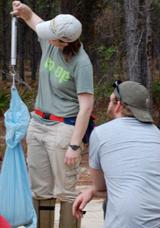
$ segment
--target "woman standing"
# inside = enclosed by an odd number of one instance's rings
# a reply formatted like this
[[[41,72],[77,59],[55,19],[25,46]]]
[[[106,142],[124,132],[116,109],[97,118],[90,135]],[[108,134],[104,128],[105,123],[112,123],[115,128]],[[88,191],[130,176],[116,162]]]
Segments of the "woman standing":
[[[39,73],[39,84],[35,107],[28,131],[27,137],[28,149],[28,164],[31,181],[31,185],[34,199],[38,200],[59,199],[61,203],[59,228],[77,228],[81,226],[74,216],[72,216],[72,204],[77,195],[75,188],[79,168],[82,140],[85,134],[89,121],[93,106],[93,72],[91,63],[79,39],[82,29],[81,23],[73,16],[69,14],[61,14],[49,21],[44,21],[37,15],[27,5],[23,4],[19,1],[13,1],[13,14],[22,19],[37,33],[42,50],[42,54]]]

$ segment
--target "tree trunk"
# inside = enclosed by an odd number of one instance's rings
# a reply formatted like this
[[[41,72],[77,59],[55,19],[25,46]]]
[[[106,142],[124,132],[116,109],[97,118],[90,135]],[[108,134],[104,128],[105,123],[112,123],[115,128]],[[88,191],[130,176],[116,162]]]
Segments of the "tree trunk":
[[[69,13],[74,15],[81,21],[83,28],[83,39],[86,46],[94,42],[94,23],[100,12],[103,8],[103,0],[87,0],[89,1],[83,0],[61,0],[60,3],[60,8],[62,13]]]
[[[153,63],[153,42],[152,37],[151,20],[151,5],[153,1],[154,0],[146,0],[145,8],[146,16],[146,48],[147,64],[147,68],[148,72],[147,77],[147,87],[149,91],[151,100],[152,102],[152,83],[153,77],[152,79]]]
[[[34,32],[32,32],[31,37],[31,44],[30,53],[31,69],[31,78],[32,80],[36,80],[37,64],[38,59],[37,58],[37,49],[36,51],[37,47],[37,43],[36,38],[37,38]]]
[[[50,0],[45,0],[45,7],[43,11],[43,19],[48,20],[53,18],[54,17],[53,13],[53,9],[52,5],[54,5],[55,7],[56,1]],[[34,4],[35,0],[32,0],[32,4],[35,8],[35,2]]]
[[[151,68],[152,46],[152,42],[151,25],[150,8],[152,1],[150,0],[125,0],[124,5],[125,9],[126,29],[127,58],[128,64],[128,78],[133,81],[137,81],[148,87],[151,98],[151,91],[152,83]]]
[[[2,10],[3,8],[2,13],[2,80],[6,80],[6,75],[9,71],[9,62],[8,45],[9,47],[7,40],[8,42],[8,29],[9,31],[8,17],[9,13],[8,12],[8,6],[7,2],[9,1],[3,0],[2,5]]]
[[[33,33],[32,31],[31,35],[31,39],[30,37],[31,41],[30,45],[31,49],[30,47],[30,52],[31,68],[31,78],[32,80],[36,80],[37,63],[37,49],[36,51],[37,47],[37,37],[34,31]],[[33,0],[31,2],[32,11],[33,10],[35,13],[36,9],[36,2]]]
[[[24,67],[25,51],[25,42],[26,30],[26,26],[24,22],[20,20],[18,23],[18,48],[19,56],[18,54],[19,59],[18,64],[19,62],[19,79],[23,81],[25,81],[24,72]]]

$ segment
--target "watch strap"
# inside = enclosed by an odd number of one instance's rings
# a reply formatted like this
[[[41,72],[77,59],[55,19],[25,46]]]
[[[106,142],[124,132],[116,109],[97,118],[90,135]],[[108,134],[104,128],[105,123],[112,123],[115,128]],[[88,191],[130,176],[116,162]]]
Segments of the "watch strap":
[[[77,145],[69,144],[69,146],[72,150],[76,151],[81,148],[79,147],[81,146]]]

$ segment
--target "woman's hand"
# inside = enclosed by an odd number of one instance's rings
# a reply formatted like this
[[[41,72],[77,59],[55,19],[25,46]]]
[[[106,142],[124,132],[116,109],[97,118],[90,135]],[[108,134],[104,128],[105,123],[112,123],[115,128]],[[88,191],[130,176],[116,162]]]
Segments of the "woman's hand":
[[[35,31],[36,31],[36,25],[41,22],[43,21],[39,16],[32,11],[32,9],[25,4],[24,4],[19,1],[13,1],[12,5],[13,7],[13,12],[12,10],[11,14],[14,15],[19,18],[23,19],[29,27]]]
[[[80,159],[80,149],[79,149],[76,151],[72,150],[72,148],[68,147],[68,148],[65,155],[64,162],[66,165],[71,166],[76,164]]]
[[[30,19],[32,16],[32,12],[31,8],[27,6],[28,5],[22,3],[19,1],[13,1],[12,5],[13,9],[14,10],[10,13],[13,15],[17,16],[17,17],[22,19],[25,21],[31,20]]]

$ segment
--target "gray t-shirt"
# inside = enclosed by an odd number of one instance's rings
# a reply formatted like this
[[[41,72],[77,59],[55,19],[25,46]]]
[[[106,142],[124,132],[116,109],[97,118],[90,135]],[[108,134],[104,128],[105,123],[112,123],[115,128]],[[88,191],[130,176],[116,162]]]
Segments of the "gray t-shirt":
[[[115,119],[95,128],[91,135],[89,153],[89,162],[91,167],[96,169],[103,170],[108,191],[108,199],[106,215],[104,227],[107,228],[160,228],[160,131],[155,125],[142,123],[133,118],[124,117]]]
[[[66,62],[62,53],[59,48],[52,46],[54,45],[49,45],[48,41],[44,40],[40,40],[42,51],[42,56],[40,65],[38,94],[36,99],[35,108],[47,113],[51,113],[57,116],[67,117],[71,117],[76,116],[79,110],[78,94],[84,93],[88,93],[93,94],[93,71],[91,62],[82,45],[77,55],[72,58],[69,62]]]

